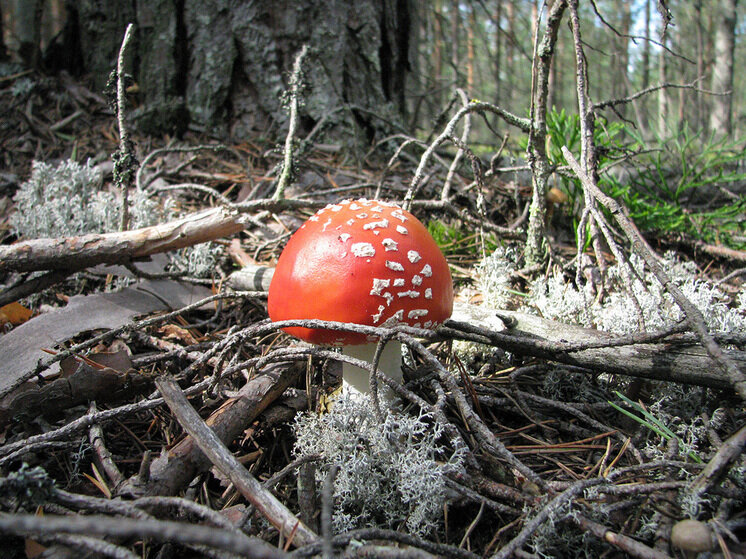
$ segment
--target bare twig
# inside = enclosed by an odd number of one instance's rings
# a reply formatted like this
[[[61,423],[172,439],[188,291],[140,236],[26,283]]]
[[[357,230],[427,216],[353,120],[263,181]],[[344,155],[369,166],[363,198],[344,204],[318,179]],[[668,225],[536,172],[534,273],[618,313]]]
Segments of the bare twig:
[[[302,63],[308,51],[308,46],[304,44],[295,60],[292,73],[290,77],[290,83],[289,98],[290,110],[289,127],[285,142],[283,167],[279,178],[273,198],[276,200],[283,198],[285,190],[289,182],[293,175],[293,144],[298,122],[298,109],[301,102],[300,98],[302,81]]]
[[[207,426],[199,415],[189,403],[180,387],[173,379],[165,377],[157,380],[156,383],[160,392],[181,425],[193,438],[202,451],[231,481],[244,497],[250,501],[285,538],[292,538],[295,545],[306,545],[317,540],[318,536],[303,524],[275,497],[260,484],[230,452],[214,431]]]
[[[56,271],[47,272],[27,280],[19,284],[0,292],[0,307],[9,303],[29,296],[59,283],[71,275],[74,272],[70,270],[54,270]]]
[[[124,479],[124,477],[114,461],[112,456],[105,443],[103,431],[101,425],[97,423],[92,425],[89,430],[89,440],[94,451],[97,465],[102,469],[109,479],[114,488],[120,485]],[[95,401],[89,407],[89,414],[93,414],[97,411]]]
[[[473,101],[460,109],[451,119],[445,127],[442,133],[430,144],[421,157],[419,164],[412,179],[408,190],[404,198],[402,205],[404,209],[409,209],[414,198],[422,182],[424,174],[424,170],[432,155],[438,147],[452,136],[457,123],[467,114],[475,112],[491,112],[499,116],[512,125],[517,127],[526,133],[532,128],[529,120],[515,115],[495,105],[489,103]]]
[[[99,536],[148,538],[160,542],[176,542],[184,544],[197,544],[240,554],[247,558],[256,559],[274,559],[286,557],[285,553],[270,546],[265,542],[257,538],[251,538],[237,532],[223,530],[218,528],[171,521],[162,521],[151,519],[143,520],[124,518],[112,518],[98,515],[63,517],[48,515],[44,516],[8,514],[0,517],[0,532],[24,535],[45,534],[75,534],[87,536],[94,535]]]
[[[255,376],[242,387],[235,396],[229,399],[212,414],[207,421],[213,433],[226,444],[240,436],[246,425],[250,423],[282,394],[300,375],[300,369],[285,362],[268,367]],[[197,474],[209,470],[211,463],[199,449],[198,442],[191,437],[186,437],[169,449],[168,457],[158,458],[150,469],[149,478],[145,484],[138,484],[136,479],[130,482],[132,492],[141,495],[170,495],[179,494]]]
[[[746,400],[746,376],[739,370],[735,364],[722,350],[707,329],[701,312],[683,293],[679,287],[672,281],[653,254],[647,247],[642,236],[633,223],[627,218],[619,204],[612,198],[601,191],[596,184],[583,170],[566,146],[562,146],[563,154],[585,188],[602,204],[610,211],[630,242],[634,251],[642,258],[659,281],[671,295],[683,312],[690,326],[698,335],[707,352],[719,367],[742,400]]]
[[[577,525],[581,528],[588,531],[601,540],[609,543],[633,557],[640,559],[673,559],[669,555],[656,550],[632,538],[611,530],[604,526],[581,515],[572,515],[568,519]]]
[[[129,201],[128,190],[132,182],[134,168],[136,163],[132,144],[126,124],[126,102],[124,56],[132,35],[134,24],[129,24],[126,29],[117,60],[117,80],[116,91],[117,121],[119,130],[120,142],[119,150],[114,156],[114,177],[119,186],[122,197],[120,231],[127,230],[129,223]]]
[[[445,201],[449,199],[451,186],[454,176],[465,151],[460,146],[457,152],[453,159],[442,188],[440,198]],[[464,117],[464,124],[461,139],[461,141],[464,145],[468,140],[471,128],[471,116],[468,112]],[[468,96],[460,87],[457,91],[461,99],[463,106],[467,106],[469,102]]]
[[[216,207],[191,214],[173,221],[139,229],[102,234],[91,234],[60,239],[34,239],[0,247],[0,271],[76,270],[102,263],[124,263],[154,254],[182,248],[233,234],[242,230],[243,226],[237,212],[221,207]]]
[[[334,464],[329,471],[325,480],[322,493],[322,506],[321,523],[323,543],[323,555],[324,559],[333,559],[333,544],[332,539],[333,535],[332,526],[334,499],[334,486],[336,477],[339,471],[339,464]]]
[[[546,30],[540,44],[536,45],[536,52],[533,58],[532,76],[531,119],[528,135],[527,158],[532,173],[532,198],[529,210],[525,256],[527,264],[532,265],[543,261],[546,253],[545,227],[547,182],[551,170],[546,152],[546,115],[550,68],[562,16],[566,6],[566,0],[559,0],[554,2],[547,16]],[[537,24],[537,42],[539,27]]]
[[[710,460],[705,468],[692,483],[689,489],[689,493],[696,496],[708,494],[722,479],[727,470],[743,453],[746,446],[746,426],[743,426],[725,441]]]
[[[551,517],[562,516],[566,514],[562,512],[565,507],[585,491],[587,488],[602,484],[607,483],[603,478],[591,478],[593,479],[581,480],[573,484],[568,488],[554,497],[548,502],[528,521],[517,535],[493,555],[491,559],[507,559],[528,540],[539,527]]]

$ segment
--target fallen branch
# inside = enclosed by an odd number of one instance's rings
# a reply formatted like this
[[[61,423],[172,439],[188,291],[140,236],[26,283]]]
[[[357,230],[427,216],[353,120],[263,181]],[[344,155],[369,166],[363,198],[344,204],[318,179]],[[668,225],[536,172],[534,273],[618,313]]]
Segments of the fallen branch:
[[[177,220],[153,226],[132,230],[102,234],[91,234],[59,239],[38,239],[23,241],[7,246],[0,246],[0,271],[75,270],[99,264],[122,264],[154,254],[178,249],[231,235],[244,229],[238,212],[221,206],[187,215]]]
[[[252,503],[281,534],[295,545],[300,546],[315,542],[319,537],[302,523],[273,495],[258,482],[228,449],[216,434],[201,418],[188,401],[182,390],[172,378],[162,378],[156,381],[159,391],[181,425],[191,436],[202,451],[218,469],[224,473],[243,496]]]
[[[125,538],[147,538],[161,542],[175,542],[183,544],[198,544],[238,554],[249,559],[274,559],[288,557],[280,550],[272,547],[261,539],[247,536],[239,532],[231,532],[212,526],[204,526],[181,522],[161,521],[153,519],[141,520],[125,518],[115,518],[99,515],[61,517],[47,515],[43,516],[7,514],[0,517],[0,533],[25,535],[46,534],[76,534],[86,536],[92,535]]]
[[[618,374],[647,379],[703,386],[715,389],[727,389],[730,385],[728,379],[712,368],[712,358],[698,345],[675,342],[670,336],[681,329],[675,329],[667,333],[645,333],[625,336],[546,319],[525,313],[493,309],[456,301],[452,318],[438,332],[444,336],[481,341],[519,354],[543,358],[583,368],[591,372]],[[231,275],[227,282],[238,288],[250,288],[269,284],[274,270],[263,266],[248,265]],[[746,371],[746,353],[739,351],[731,351],[726,355]],[[513,322],[507,330],[502,324],[501,317]]]
[[[268,365],[262,372],[244,385],[235,397],[228,400],[207,419],[207,424],[221,441],[226,444],[238,437],[248,425],[298,379],[302,369],[284,363]],[[163,456],[155,459],[150,468],[147,485],[138,484],[135,477],[120,492],[140,495],[176,495],[183,491],[195,476],[209,469],[213,464],[200,450],[194,438],[189,436],[180,441]]]
[[[703,315],[695,305],[686,297],[677,285],[673,283],[654,255],[647,247],[642,236],[632,222],[627,218],[619,204],[612,198],[601,191],[597,185],[584,171],[567,147],[563,145],[562,152],[569,165],[581,181],[584,188],[601,204],[609,210],[630,242],[634,251],[642,258],[661,284],[671,295],[683,312],[690,327],[698,336],[710,357],[725,374],[727,379],[741,399],[746,401],[746,374],[740,371],[732,359],[725,354],[709,332],[705,324]]]

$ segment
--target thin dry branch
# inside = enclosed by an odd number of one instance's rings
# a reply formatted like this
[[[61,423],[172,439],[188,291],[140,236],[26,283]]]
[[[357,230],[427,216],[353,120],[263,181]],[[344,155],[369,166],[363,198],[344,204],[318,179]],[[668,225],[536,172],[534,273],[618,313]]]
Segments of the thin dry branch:
[[[0,271],[25,271],[81,269],[103,263],[112,264],[126,263],[154,254],[178,249],[227,236],[241,231],[243,227],[238,212],[222,207],[216,207],[188,215],[173,221],[139,229],[101,234],[93,234],[57,239],[38,239],[23,241],[7,246],[0,246]]]
[[[126,120],[126,101],[124,63],[125,53],[131,39],[134,26],[131,22],[127,27],[122,41],[117,60],[116,81],[116,95],[117,121],[120,139],[119,151],[114,156],[114,167],[115,179],[120,181],[120,188],[122,197],[120,230],[126,230],[129,226],[129,198],[128,191],[131,184],[132,174],[132,167],[134,163],[134,155]]]
[[[252,559],[275,559],[287,557],[288,555],[257,538],[248,537],[238,532],[222,530],[213,526],[202,526],[182,522],[164,521],[152,519],[143,520],[124,518],[115,518],[98,515],[65,517],[48,515],[42,516],[22,514],[10,514],[0,516],[0,533],[24,535],[64,534],[93,535],[105,537],[133,538],[148,538],[154,541],[204,545],[217,549],[240,554],[244,557]]]
[[[227,444],[239,436],[246,427],[300,377],[302,369],[287,363],[281,363],[269,366],[243,386],[234,397],[228,400],[207,418],[207,423],[218,438]],[[199,449],[198,442],[193,437],[188,436],[169,449],[168,453],[154,460],[151,464],[147,483],[143,485],[138,483],[136,478],[131,479],[129,487],[123,488],[123,492],[131,492],[141,495],[175,495],[185,490],[192,479],[200,473],[208,470],[212,464]]]
[[[586,530],[602,541],[606,541],[633,557],[640,559],[673,559],[669,555],[656,550],[630,537],[611,530],[605,526],[589,519],[581,515],[572,515],[569,520],[585,531]]]
[[[678,286],[671,280],[654,255],[648,248],[642,236],[633,223],[626,216],[618,202],[602,192],[595,182],[584,171],[566,146],[562,146],[562,151],[565,158],[582,183],[584,188],[590,192],[596,200],[609,210],[630,242],[634,251],[642,258],[658,280],[672,296],[683,312],[689,325],[698,335],[707,352],[713,360],[726,376],[732,386],[741,399],[746,401],[746,376],[723,351],[709,332],[705,324],[703,315],[695,305],[686,297]]]
[[[289,127],[285,142],[283,167],[279,178],[273,198],[277,200],[283,198],[285,190],[293,174],[293,144],[298,123],[298,109],[301,101],[300,97],[300,93],[302,82],[302,63],[308,51],[308,46],[304,44],[297,56],[295,60],[292,73],[290,79],[290,85],[289,98],[290,110]]]
[[[188,401],[182,390],[171,377],[162,377],[156,381],[159,391],[183,428],[187,431],[210,461],[227,476],[244,497],[250,501],[285,538],[292,541],[296,546],[314,543],[319,538],[296,517],[273,495],[258,482],[228,449],[216,434],[202,419]]]
[[[324,203],[305,200],[282,200],[260,199],[248,202],[211,208],[190,214],[169,222],[133,230],[101,234],[93,234],[57,239],[38,239],[23,241],[10,245],[0,246],[0,271],[78,270],[99,264],[123,264],[155,254],[182,248],[228,236],[243,230],[246,217],[240,214],[264,210],[272,212],[294,209],[323,207]]]
[[[546,253],[545,227],[547,182],[551,169],[546,152],[546,116],[550,69],[562,16],[566,7],[566,0],[559,0],[552,5],[547,16],[546,29],[541,42],[536,47],[532,70],[531,120],[528,133],[527,159],[531,169],[532,181],[532,198],[529,210],[525,256],[527,264],[532,265],[543,261]]]
[[[424,174],[424,170],[431,156],[437,148],[452,136],[458,122],[466,115],[475,112],[491,112],[503,118],[507,123],[517,127],[527,133],[531,128],[531,123],[529,119],[519,117],[497,106],[490,103],[477,101],[473,101],[459,109],[447,124],[441,134],[434,140],[431,143],[420,158],[420,162],[411,181],[402,205],[405,210],[409,208],[422,182]]]

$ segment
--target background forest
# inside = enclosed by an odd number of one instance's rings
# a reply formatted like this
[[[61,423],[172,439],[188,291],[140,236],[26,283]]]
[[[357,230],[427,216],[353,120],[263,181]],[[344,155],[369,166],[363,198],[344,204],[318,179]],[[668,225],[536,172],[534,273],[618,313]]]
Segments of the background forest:
[[[3,558],[317,557],[458,558],[629,557],[647,559],[746,557],[746,87],[743,3],[732,0],[433,0],[269,0],[0,0],[0,533]],[[336,212],[357,211],[365,230],[389,226],[364,212],[383,212],[397,223],[398,240],[383,238],[386,259],[419,218],[447,260],[435,275],[416,249],[386,268],[418,266],[412,280],[374,278],[358,299],[379,295],[378,321],[395,300],[417,295],[418,286],[449,269],[455,294],[453,315],[432,330],[415,316],[371,325],[272,317],[272,276],[292,234]],[[352,332],[373,338],[372,357],[299,341],[297,327]],[[339,396],[344,364],[366,369],[370,392],[360,399]],[[379,356],[401,345],[393,360],[405,382],[389,379]],[[274,290],[291,309],[309,303],[292,290]]]

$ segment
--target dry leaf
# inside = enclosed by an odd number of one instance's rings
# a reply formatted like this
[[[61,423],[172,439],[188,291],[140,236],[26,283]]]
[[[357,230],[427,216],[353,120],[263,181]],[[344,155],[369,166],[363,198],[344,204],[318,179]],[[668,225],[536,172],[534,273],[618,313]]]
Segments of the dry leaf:
[[[195,339],[190,332],[186,329],[173,324],[167,324],[158,329],[159,333],[163,334],[164,339],[171,341],[180,341],[187,345],[197,344]]]
[[[30,319],[32,315],[32,311],[26,308],[18,302],[12,302],[0,308],[0,324],[4,324],[9,323],[15,326],[23,323]]]

